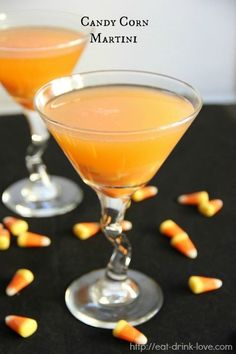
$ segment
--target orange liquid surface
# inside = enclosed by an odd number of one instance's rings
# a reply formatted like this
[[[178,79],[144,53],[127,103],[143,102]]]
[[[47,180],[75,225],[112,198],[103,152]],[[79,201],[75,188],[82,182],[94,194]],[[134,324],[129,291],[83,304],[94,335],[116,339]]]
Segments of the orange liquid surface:
[[[147,182],[152,178],[191,123],[189,122],[163,129],[161,127],[174,123],[194,113],[193,105],[185,99],[170,93],[156,89],[134,86],[105,86],[101,87],[80,90],[65,94],[54,99],[47,104],[44,111],[45,115],[60,124],[58,125],[49,122],[49,128],[60,145],[86,183],[102,189],[106,193],[112,196],[118,196],[124,194],[128,194]]]
[[[0,29],[0,81],[5,88],[16,101],[27,108],[33,109],[33,100],[35,92],[44,84],[52,79],[62,76],[69,75],[72,71],[85,46],[85,42],[68,45],[71,41],[77,40],[82,34],[68,29],[53,27],[38,27],[15,27],[7,29]]]

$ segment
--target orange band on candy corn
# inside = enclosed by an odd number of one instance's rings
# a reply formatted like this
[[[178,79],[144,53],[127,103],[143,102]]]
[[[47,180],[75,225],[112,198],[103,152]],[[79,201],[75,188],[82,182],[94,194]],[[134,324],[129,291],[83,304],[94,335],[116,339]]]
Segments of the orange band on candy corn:
[[[202,203],[206,202],[209,200],[209,196],[207,192],[205,191],[199,191],[201,192],[196,192],[189,194],[185,194],[178,197],[178,199],[177,199],[180,204],[187,205],[198,205]]]

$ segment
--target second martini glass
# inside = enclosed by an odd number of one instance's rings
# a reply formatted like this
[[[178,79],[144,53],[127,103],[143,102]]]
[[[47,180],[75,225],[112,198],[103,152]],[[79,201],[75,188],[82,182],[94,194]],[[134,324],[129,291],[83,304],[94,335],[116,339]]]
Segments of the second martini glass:
[[[3,203],[16,213],[28,217],[39,217],[50,216],[65,213],[76,207],[82,198],[82,192],[75,183],[63,177],[51,176],[47,173],[46,167],[42,160],[42,156],[47,146],[49,134],[45,124],[33,108],[33,101],[34,95],[38,88],[54,78],[70,74],[75,66],[89,39],[91,28],[87,31],[80,25],[80,15],[54,11],[32,10],[12,11],[0,13],[0,81],[9,94],[21,105],[30,126],[31,136],[31,145],[27,148],[26,163],[29,174],[29,179],[23,179],[13,184],[4,192],[2,197]]]
[[[151,278],[139,272],[128,269],[131,258],[131,246],[127,236],[123,233],[121,224],[132,193],[147,183],[155,174],[195,118],[201,107],[201,97],[190,85],[170,77],[151,73],[130,71],[106,71],[74,75],[54,80],[41,88],[36,96],[36,107],[52,133],[84,181],[95,190],[100,201],[102,210],[101,225],[104,234],[114,247],[113,253],[106,269],[92,271],[73,282],[66,291],[66,304],[73,315],[82,321],[93,326],[112,329],[118,320],[125,319],[134,325],[147,321],[159,311],[164,300],[160,286]]]

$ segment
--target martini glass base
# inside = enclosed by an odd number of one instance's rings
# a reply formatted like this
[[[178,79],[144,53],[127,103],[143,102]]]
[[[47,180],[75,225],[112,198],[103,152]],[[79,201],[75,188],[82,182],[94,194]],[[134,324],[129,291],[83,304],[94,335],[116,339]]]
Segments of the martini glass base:
[[[76,280],[70,285],[66,291],[65,296],[66,305],[74,317],[88,325],[101,328],[114,328],[116,324],[121,318],[133,325],[137,325],[145,322],[152,318],[161,308],[163,303],[163,294],[161,288],[154,280],[143,274],[137,271],[132,270],[128,271],[128,277],[137,285],[139,292],[137,297],[131,302],[108,305],[102,305],[94,299],[92,292],[95,283],[104,277],[105,269],[101,269],[89,273]]]
[[[4,192],[2,196],[2,201],[9,209],[23,217],[48,217],[63,214],[68,212],[74,209],[82,200],[83,194],[80,188],[73,182],[65,178],[56,176],[51,176],[51,180],[52,184],[56,186],[58,192],[55,197],[49,198],[39,201],[33,201],[26,198],[23,194],[24,189],[30,181],[27,179],[23,179],[13,184],[7,188]]]

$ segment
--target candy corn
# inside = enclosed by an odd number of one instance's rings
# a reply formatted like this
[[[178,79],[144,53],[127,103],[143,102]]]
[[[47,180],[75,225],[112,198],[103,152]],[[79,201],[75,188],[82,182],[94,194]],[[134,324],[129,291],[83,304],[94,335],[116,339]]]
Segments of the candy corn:
[[[50,245],[51,244],[51,240],[47,236],[41,235],[35,233],[29,232],[23,232],[25,233],[21,233],[17,238],[17,243],[19,247],[45,247]]]
[[[96,234],[100,231],[100,224],[95,222],[86,222],[84,223],[79,223],[75,224],[73,228],[73,232],[75,235],[76,236],[82,240],[85,240]]]
[[[116,325],[114,329],[113,330],[113,336],[136,344],[143,345],[147,343],[147,339],[146,336],[139,331],[124,320],[120,320]]]
[[[154,197],[158,192],[158,191],[157,187],[153,186],[146,186],[136,191],[132,196],[132,200],[136,202],[139,202],[144,200],[148,198]]]
[[[8,296],[12,296],[19,292],[21,290],[26,287],[34,280],[34,276],[32,272],[30,270],[26,269],[19,269],[15,274],[9,284],[6,289],[6,293]]]
[[[16,217],[5,217],[3,220],[3,222],[6,227],[12,234],[12,235],[17,236],[23,232],[26,232],[28,229],[28,224],[25,220],[14,218]]]
[[[193,259],[197,257],[197,252],[196,248],[187,234],[183,233],[181,234],[179,234],[171,238],[171,245],[179,251],[188,257]]]
[[[9,248],[10,244],[10,234],[8,230],[4,229],[2,224],[0,224],[0,250],[5,250]]]
[[[100,231],[101,231],[101,227],[99,223],[93,222],[84,222],[82,223],[78,223],[73,226],[73,232],[79,239],[84,240],[85,240],[95,235]],[[124,231],[128,231],[132,229],[132,224],[131,222],[127,220],[123,220],[122,223],[122,230]]]
[[[210,291],[215,290],[221,287],[223,283],[222,282],[220,279],[206,277],[200,276],[191,276],[188,281],[188,283],[189,287],[194,294],[198,294]]]
[[[201,192],[197,192],[189,194],[185,194],[178,197],[178,199],[177,199],[180,204],[187,205],[198,205],[202,203],[208,202],[209,198],[208,193],[205,191],[199,191]]]
[[[122,230],[124,231],[128,231],[132,229],[132,223],[131,222],[127,220],[123,220],[121,224],[122,224]]]
[[[36,332],[38,326],[36,320],[33,320],[35,319],[25,317],[13,315],[10,315],[5,317],[5,321],[6,325],[16,332],[21,336],[25,338],[30,336],[34,333]]]
[[[170,238],[171,238],[177,235],[182,234],[186,234],[186,232],[172,220],[168,219],[170,220],[166,220],[161,223],[159,229],[161,233]]]
[[[198,209],[201,214],[207,217],[211,217],[215,215],[221,208],[222,210],[223,205],[223,201],[219,199],[213,199],[208,202],[202,203],[199,205]]]

